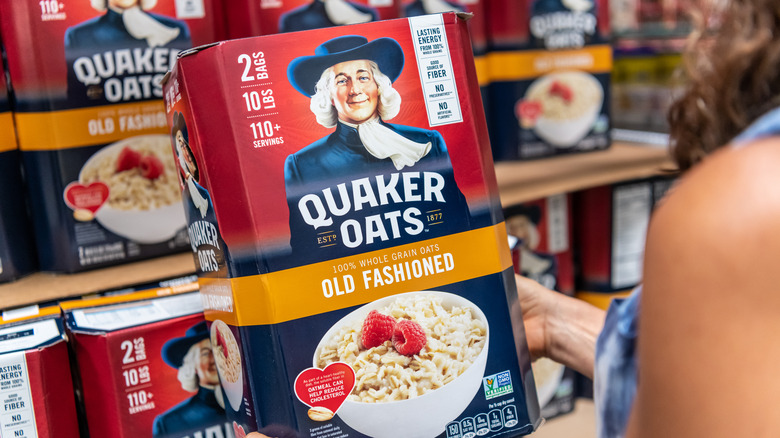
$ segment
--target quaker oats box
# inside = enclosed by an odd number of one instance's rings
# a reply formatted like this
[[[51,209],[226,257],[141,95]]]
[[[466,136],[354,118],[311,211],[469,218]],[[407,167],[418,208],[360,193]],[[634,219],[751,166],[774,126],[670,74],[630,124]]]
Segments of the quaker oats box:
[[[170,289],[158,289],[117,297],[103,297],[87,300],[74,300],[61,302],[77,372],[79,391],[89,436],[141,438],[149,437],[234,438],[233,427],[226,419],[223,398],[199,293],[177,293]]]
[[[7,92],[7,85],[5,73],[0,62],[0,179],[1,183],[0,188],[0,283],[12,281],[37,270],[37,261],[34,240],[30,224],[29,209],[25,196],[25,186],[22,178],[20,157],[18,149],[14,123]]]
[[[570,194],[559,194],[540,199],[508,206],[503,209],[515,272],[538,282],[548,288],[570,296],[575,295],[573,244],[572,199]],[[548,419],[574,411],[576,372],[547,358],[539,358],[532,365],[542,416]]]
[[[578,272],[576,296],[606,310],[613,298],[627,296],[642,280],[643,257],[647,231],[652,211],[673,185],[675,178],[668,176],[660,176],[592,188],[574,194],[574,214]]]
[[[182,53],[164,85],[172,141],[183,175],[183,199],[217,366],[238,436],[266,427],[270,436],[425,437],[517,436],[533,432],[541,421],[479,92],[466,21],[454,12],[225,42]]]
[[[401,0],[237,0],[225,2],[228,37],[232,39],[322,28],[350,24],[364,23],[401,17]]]
[[[79,430],[67,342],[59,307],[55,305],[45,307],[33,306],[3,311],[0,317],[0,437],[79,438]]]
[[[608,3],[604,0],[529,0],[521,1],[495,0],[490,3],[488,68],[490,72],[490,127],[494,158],[498,160],[523,160],[546,157],[575,152],[602,150],[610,147],[610,74],[612,67],[612,51],[609,40]]]
[[[16,123],[29,190],[41,270],[71,272],[117,264],[186,249],[187,239],[173,157],[170,153],[160,81],[181,50],[221,39],[225,24],[211,12],[217,9],[213,0],[135,0],[119,2],[114,0],[70,0],[43,2],[1,0],[0,5],[0,28],[7,51],[8,67],[13,88]]]

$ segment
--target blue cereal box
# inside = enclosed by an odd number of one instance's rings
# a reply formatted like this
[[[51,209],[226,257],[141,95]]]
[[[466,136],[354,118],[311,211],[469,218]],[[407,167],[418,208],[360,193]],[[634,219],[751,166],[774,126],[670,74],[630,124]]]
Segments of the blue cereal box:
[[[489,36],[490,106],[491,139],[495,160],[526,160],[570,153],[602,150],[610,147],[610,75],[612,68],[612,50],[609,42],[608,5],[607,0],[525,0],[519,1],[495,0],[490,3]]]
[[[167,132],[160,81],[180,51],[221,39],[224,23],[214,0],[177,1],[173,0],[68,0],[39,2],[0,0],[0,27],[7,54],[7,63],[14,94],[13,106],[19,142],[29,194],[41,271],[74,272],[130,262],[187,249],[187,237],[173,158],[168,147]]]
[[[25,197],[25,187],[22,177],[20,156],[17,146],[17,141],[13,115],[8,97],[8,91],[5,71],[0,67],[0,176],[2,183],[0,187],[0,282],[12,281],[32,272],[37,268],[37,260],[27,201]]]

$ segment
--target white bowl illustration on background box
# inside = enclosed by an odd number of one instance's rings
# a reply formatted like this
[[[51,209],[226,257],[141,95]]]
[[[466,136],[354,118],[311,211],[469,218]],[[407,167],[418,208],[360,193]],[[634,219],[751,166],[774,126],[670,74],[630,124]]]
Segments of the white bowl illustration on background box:
[[[85,185],[98,181],[105,183],[109,189],[108,200],[95,212],[95,219],[105,228],[118,235],[142,244],[152,244],[166,241],[174,237],[176,233],[186,227],[186,221],[177,174],[169,137],[165,135],[143,135],[124,139],[104,147],[90,157],[83,166],[78,180]],[[118,164],[123,159],[124,170],[119,171]],[[151,170],[147,167],[151,162]]]
[[[218,372],[221,385],[225,391],[229,402],[234,411],[238,411],[240,407],[243,397],[243,387],[242,362],[240,353],[237,342],[229,326],[221,320],[216,320],[211,323],[210,336],[212,349]]]
[[[545,406],[554,396],[561,382],[565,368],[562,364],[558,363],[547,358],[540,358],[532,363],[532,368],[540,406]]]
[[[568,148],[576,145],[591,130],[601,111],[604,98],[604,91],[602,86],[596,78],[588,73],[577,71],[558,71],[541,77],[535,80],[528,89],[523,102],[537,102],[541,104],[541,110],[533,126],[534,131],[543,141],[560,148]]]
[[[450,342],[448,348],[460,348],[465,354],[462,360],[447,362],[452,367],[462,366],[467,367],[458,375],[443,385],[415,397],[391,401],[365,402],[347,398],[336,413],[348,426],[363,434],[376,438],[431,438],[443,433],[448,423],[454,420],[465,410],[481,387],[487,361],[489,336],[488,321],[484,314],[476,305],[462,297],[447,292],[429,291],[419,291],[389,296],[367,304],[345,316],[330,328],[318,345],[313,358],[313,366],[320,369],[326,366],[319,356],[332,354],[335,338],[342,339],[355,338],[354,327],[361,331],[360,326],[368,313],[373,310],[393,316],[398,320],[411,306],[417,306],[416,311],[429,305],[440,311],[430,319],[439,319],[438,334],[431,336],[426,321],[416,321],[426,329],[428,343],[423,351],[442,351],[446,342]],[[390,360],[399,355],[393,348],[388,354],[388,348],[379,346],[366,355],[378,355]],[[352,365],[356,372],[356,387],[351,397],[357,397],[361,376],[360,366]],[[423,359],[424,366],[437,368],[433,360]],[[447,356],[438,352],[437,361]],[[350,362],[342,358],[337,358],[341,362]],[[422,375],[420,379],[425,380],[429,377]],[[402,318],[423,320],[427,318]],[[386,351],[382,355],[376,352]]]

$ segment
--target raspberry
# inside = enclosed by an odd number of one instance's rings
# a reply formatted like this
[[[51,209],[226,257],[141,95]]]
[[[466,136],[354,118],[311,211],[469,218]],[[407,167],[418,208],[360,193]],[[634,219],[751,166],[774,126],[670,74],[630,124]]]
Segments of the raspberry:
[[[221,349],[222,353],[225,358],[228,358],[228,350],[227,345],[224,339],[224,338],[219,330],[216,330],[216,346],[218,350],[221,346]]]
[[[164,171],[164,165],[156,156],[152,155],[145,155],[140,159],[139,168],[142,176],[148,179],[153,180],[159,177]]]
[[[120,172],[133,169],[139,165],[141,158],[141,154],[134,150],[129,147],[124,147],[120,153],[117,159],[116,166],[116,172]]]
[[[242,426],[238,425],[234,420],[233,425],[234,434],[235,438],[244,438],[247,436]]]
[[[572,91],[570,87],[558,81],[554,81],[551,86],[549,93],[552,96],[556,95],[563,99],[567,104],[571,103],[572,97]]]
[[[395,319],[391,316],[382,314],[373,309],[366,317],[362,326],[361,343],[366,350],[381,345],[386,341],[391,339],[396,323]]]
[[[396,323],[392,338],[393,345],[398,353],[408,356],[412,356],[419,353],[424,346],[426,345],[427,341],[425,333],[422,327],[416,322],[409,320],[401,320]]]

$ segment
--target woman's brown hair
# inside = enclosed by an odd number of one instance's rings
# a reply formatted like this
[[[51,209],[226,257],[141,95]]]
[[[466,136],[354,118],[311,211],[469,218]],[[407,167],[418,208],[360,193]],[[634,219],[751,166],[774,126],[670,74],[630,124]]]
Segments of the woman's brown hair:
[[[671,152],[681,171],[687,170],[711,152],[729,142],[753,121],[769,110],[780,105],[780,0],[699,0],[710,5],[698,8],[700,12],[694,15],[695,30],[689,39],[684,58],[684,74],[688,84],[684,93],[671,107],[668,116],[670,126]],[[718,1],[727,3],[718,8],[711,5]]]

